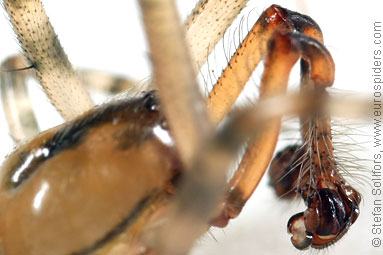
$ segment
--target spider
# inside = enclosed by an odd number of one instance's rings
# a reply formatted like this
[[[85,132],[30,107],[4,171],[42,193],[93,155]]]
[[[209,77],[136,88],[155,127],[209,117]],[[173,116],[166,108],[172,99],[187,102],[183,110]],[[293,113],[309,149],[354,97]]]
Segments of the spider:
[[[154,96],[150,94],[148,94],[143,97],[144,106],[147,107],[151,108],[149,109],[156,108],[157,106],[156,100]],[[182,153],[180,153],[183,161],[183,164],[188,165],[188,153],[187,151],[189,146],[186,146],[186,150],[185,155],[182,155]],[[179,159],[174,159],[170,161],[172,161],[172,163],[173,164],[178,165],[180,164]],[[122,147],[131,146],[131,145],[128,141],[128,144],[123,144],[121,145]],[[44,157],[48,157],[43,154],[48,152],[40,151],[39,153]],[[167,128],[167,124],[163,124],[165,125],[160,127],[163,129],[165,129]],[[53,144],[61,142],[59,142],[53,139],[52,142]],[[71,141],[70,143],[76,143],[75,141]],[[105,109],[106,112],[108,112],[108,109]],[[40,140],[43,140],[43,138],[40,138]],[[62,152],[56,152],[59,154]],[[170,193],[173,191],[169,191]],[[34,61],[31,62],[34,64],[36,64],[32,62]],[[167,116],[167,114],[164,115]],[[27,160],[27,158],[24,159]],[[173,162],[173,161],[177,161],[175,162]],[[155,110],[157,109],[152,109]],[[70,118],[72,117],[67,117]],[[93,120],[96,121],[98,120]],[[49,137],[49,132],[48,135]],[[24,155],[27,156],[29,155]]]

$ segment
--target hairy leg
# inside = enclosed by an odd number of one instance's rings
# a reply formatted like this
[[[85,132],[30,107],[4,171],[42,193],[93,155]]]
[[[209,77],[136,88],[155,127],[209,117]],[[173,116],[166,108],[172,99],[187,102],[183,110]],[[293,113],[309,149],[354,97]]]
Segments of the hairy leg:
[[[40,132],[35,115],[27,89],[26,83],[28,78],[35,78],[35,72],[30,68],[22,55],[18,55],[7,58],[1,65],[0,71],[2,102],[6,117],[10,134],[13,140],[17,143],[33,137]],[[127,78],[118,76],[105,72],[89,70],[78,70],[77,72],[81,78],[86,88],[92,90],[98,91],[107,95],[114,95],[132,89],[137,82]]]
[[[82,85],[79,78],[73,69],[59,41],[47,16],[40,0],[5,0],[3,4],[12,25],[24,54],[35,71],[37,79],[44,89],[52,103],[65,119],[71,119],[90,109],[93,105],[88,94]]]
[[[230,0],[228,1],[200,0],[192,11],[185,22],[186,36],[188,43],[190,47],[191,55],[194,61],[193,63],[195,70],[199,70],[205,63],[212,50],[213,50],[218,41],[223,37],[224,33],[247,3],[249,0]]]
[[[328,84],[332,84],[334,77],[334,65],[331,57],[328,52],[321,43],[300,33],[295,33],[285,32],[281,34],[277,32],[269,45],[270,53],[266,56],[265,69],[261,83],[261,101],[268,97],[277,95],[281,93],[285,90],[291,69],[300,56],[309,59],[311,66],[311,77],[321,83]],[[212,221],[213,225],[221,226],[225,226],[229,220],[238,216],[243,207],[255,189],[268,166],[274,152],[279,132],[280,120],[275,120],[274,124],[269,125],[269,129],[249,142],[247,150],[239,166],[237,171],[231,181],[226,203],[220,216]],[[318,71],[320,70],[326,70],[326,72]]]

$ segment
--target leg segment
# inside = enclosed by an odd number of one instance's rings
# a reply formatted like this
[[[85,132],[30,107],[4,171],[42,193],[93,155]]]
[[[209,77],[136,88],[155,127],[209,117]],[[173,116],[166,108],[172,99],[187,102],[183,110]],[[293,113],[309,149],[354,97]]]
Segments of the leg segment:
[[[29,101],[26,85],[26,79],[31,73],[31,69],[21,70],[26,66],[24,58],[21,56],[14,56],[16,57],[11,57],[3,62],[0,68],[0,84],[1,88],[2,102],[9,129],[10,135],[16,143],[20,142],[27,138],[31,138],[39,132],[39,128],[37,124],[30,100]]]
[[[13,27],[23,51],[29,62],[34,68],[36,72],[36,76],[52,103],[65,119],[71,119],[90,109],[93,105],[90,98],[73,69],[63,49],[60,44],[51,24],[50,23],[40,0],[4,0],[4,7],[8,14]]]
[[[144,23],[148,39],[153,68],[154,82],[160,93],[161,104],[165,115],[168,121],[177,145],[182,160],[185,165],[189,165],[193,156],[206,136],[211,130],[204,108],[202,96],[199,92],[192,65],[191,60],[186,43],[183,30],[180,24],[174,4],[173,0],[140,0],[140,5],[142,9]]]
[[[28,66],[23,55],[18,55],[9,58],[3,62],[0,68],[0,72],[2,99],[3,106],[7,120],[11,137],[17,143],[34,136],[40,131],[32,107],[27,90],[26,83],[27,79],[34,76],[35,72],[31,68],[27,68]],[[85,86],[89,89],[112,95],[124,92],[132,88],[136,81],[121,77],[116,76],[109,73],[89,70],[79,70],[78,72]]]
[[[90,70],[81,69],[77,71],[85,87],[106,94],[113,95],[125,92],[137,85],[139,82],[133,79],[115,75],[107,72]]]
[[[279,19],[285,25],[279,25],[276,30],[296,30],[301,31],[287,35],[276,32],[269,44],[269,53],[266,58],[265,65],[265,70],[262,78],[260,90],[260,100],[283,93],[286,88],[288,79],[291,69],[295,63],[301,56],[309,60],[311,65],[311,76],[319,82],[325,84],[332,84],[334,77],[334,65],[330,55],[326,49],[317,41],[306,36],[303,33],[316,36],[321,35],[319,28],[311,18],[287,10],[277,6],[273,6],[265,11],[266,15],[269,12],[274,13],[271,17],[280,17]],[[265,131],[255,139],[250,141],[247,149],[239,167],[229,185],[229,190],[222,214],[212,221],[213,225],[222,227],[226,225],[230,219],[235,218],[240,212],[244,205],[255,189],[267,168],[274,152],[280,127],[280,120],[274,120],[274,123]],[[319,72],[320,68],[325,68],[327,72],[326,74]],[[233,58],[239,57],[236,53]],[[263,16],[260,20],[266,20]]]
[[[256,23],[248,34],[232,57],[227,67],[222,74],[220,78],[214,86],[207,100],[207,108],[210,119],[215,123],[219,123],[229,111],[232,106],[235,102],[255,69],[259,63],[265,56],[267,52],[267,44],[275,31],[281,31],[285,30],[289,31],[298,30],[310,36],[314,35],[322,36],[319,27],[310,17],[288,10],[276,5],[272,5],[264,11]]]
[[[211,52],[217,43],[222,38],[223,34],[247,3],[249,0],[234,0],[224,1],[204,0],[200,0],[187,19],[185,23],[186,35],[190,48],[192,57],[194,61],[195,70],[199,70],[201,66],[203,66]]]
[[[170,0],[140,0],[139,3],[142,10],[145,28],[148,39],[153,68],[154,82],[158,89],[163,112],[168,122],[178,150],[185,172],[184,183],[180,183],[180,189],[174,199],[174,204],[170,205],[172,209],[166,223],[158,229],[153,242],[149,246],[154,248],[160,254],[184,254],[190,249],[194,242],[206,229],[206,223],[212,215],[214,207],[218,200],[218,194],[223,189],[225,182],[224,172],[220,172],[215,168],[200,168],[194,165],[197,152],[204,148],[212,134],[213,128],[206,113],[202,96],[199,92],[192,65],[182,28],[178,19],[174,1]],[[183,194],[187,193],[191,186],[193,190],[200,188],[201,194],[207,194],[197,199],[185,200]],[[213,176],[218,178],[203,178]],[[214,192],[202,192],[206,190]]]

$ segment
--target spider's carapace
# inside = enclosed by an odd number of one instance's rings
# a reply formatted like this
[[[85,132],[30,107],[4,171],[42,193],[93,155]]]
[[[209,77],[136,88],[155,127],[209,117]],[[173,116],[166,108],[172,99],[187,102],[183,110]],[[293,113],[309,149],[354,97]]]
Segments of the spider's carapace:
[[[0,216],[0,250],[8,255],[31,254],[70,254],[89,254],[102,248],[114,239],[125,238],[126,243],[134,243],[136,233],[134,229],[139,227],[149,218],[142,215],[156,215],[156,204],[164,202],[172,191],[180,169],[177,155],[155,98],[150,92],[136,99],[125,99],[96,108],[78,119],[43,133],[19,148],[5,161],[1,175],[0,202],[2,208]]]

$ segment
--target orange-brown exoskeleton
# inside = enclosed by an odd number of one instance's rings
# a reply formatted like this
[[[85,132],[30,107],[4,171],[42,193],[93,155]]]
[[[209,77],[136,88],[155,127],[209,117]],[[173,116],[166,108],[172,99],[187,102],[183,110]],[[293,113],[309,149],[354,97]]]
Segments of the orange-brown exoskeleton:
[[[220,13],[220,18],[229,24],[248,1],[200,1],[186,23],[186,37],[178,21],[173,0],[139,0],[142,11],[153,63],[153,82],[157,89],[150,88],[134,97],[125,94],[103,105],[94,107],[84,86],[86,78],[81,79],[73,69],[63,50],[39,0],[3,0],[4,5],[30,68],[26,71],[19,67],[21,56],[11,58],[2,65],[1,73],[4,90],[3,95],[12,137],[21,142],[3,163],[0,178],[0,254],[12,255],[85,254],[186,254],[197,238],[211,226],[225,227],[231,219],[237,217],[255,189],[272,159],[280,128],[282,114],[295,114],[301,118],[303,145],[276,156],[271,166],[275,182],[289,176],[288,187],[277,188],[283,192],[299,192],[309,208],[303,213],[293,216],[288,225],[294,246],[300,249],[309,247],[324,248],[338,240],[357,218],[360,195],[338,175],[333,156],[331,137],[330,114],[324,104],[328,99],[326,88],[332,85],[334,78],[334,64],[330,54],[323,44],[320,28],[310,17],[273,5],[265,10],[237,50],[206,100],[199,95],[195,80],[196,68],[206,61],[206,55],[225,31],[226,27],[214,29],[207,27],[211,15]],[[37,78],[53,104],[68,122],[38,134],[30,108],[16,103],[25,98],[25,76],[31,75]],[[260,87],[260,98],[256,106],[239,111],[219,129],[215,128],[227,114],[255,68],[262,59],[266,60]],[[302,59],[302,93],[295,97],[285,95],[290,72],[295,63]],[[235,174],[227,184],[226,175],[236,157],[236,153],[247,142],[247,148]],[[216,34],[217,39],[201,41],[201,45],[190,43],[190,57],[186,40],[198,40],[198,33]],[[299,169],[294,165],[298,158],[305,167]],[[27,122],[25,116],[32,117]]]

